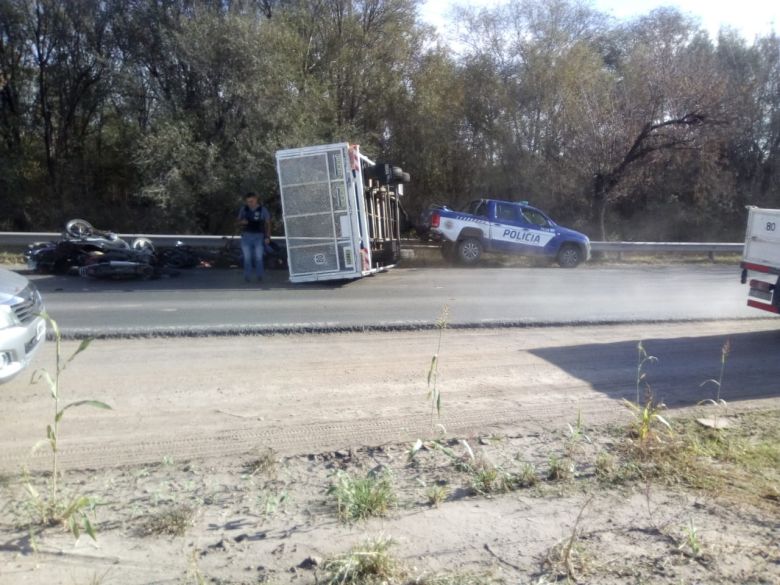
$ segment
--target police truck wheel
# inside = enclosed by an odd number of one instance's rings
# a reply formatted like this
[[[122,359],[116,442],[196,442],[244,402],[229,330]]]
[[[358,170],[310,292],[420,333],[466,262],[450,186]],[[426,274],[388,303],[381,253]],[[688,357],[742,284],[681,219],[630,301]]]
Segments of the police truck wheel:
[[[453,242],[448,241],[444,241],[441,245],[440,251],[443,259],[450,263],[454,262],[455,258],[455,246]]]
[[[582,253],[579,247],[575,245],[567,244],[562,247],[558,254],[557,260],[559,265],[564,268],[576,268],[582,261]]]
[[[477,238],[467,238],[457,242],[457,258],[463,265],[474,265],[478,263],[481,257],[483,249],[482,243]]]

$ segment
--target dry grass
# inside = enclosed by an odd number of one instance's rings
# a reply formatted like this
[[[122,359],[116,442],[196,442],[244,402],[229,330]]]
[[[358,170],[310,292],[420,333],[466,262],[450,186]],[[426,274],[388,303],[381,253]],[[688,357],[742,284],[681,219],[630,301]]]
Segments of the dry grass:
[[[245,472],[251,476],[262,476],[271,479],[276,477],[279,461],[277,454],[273,449],[268,448],[260,451],[256,457],[245,463],[244,468]]]
[[[162,535],[175,536],[179,537],[184,535],[189,527],[192,526],[196,512],[194,508],[187,505],[178,505],[164,508],[160,510],[151,511],[143,518],[138,530],[139,534],[143,536],[158,535]]]
[[[353,547],[348,553],[326,561],[323,568],[326,574],[324,583],[328,585],[366,585],[392,583],[399,582],[403,575],[399,564],[390,554],[389,550],[393,543],[391,539],[382,537],[374,539]]]
[[[414,575],[414,570],[407,567],[390,554],[390,549],[394,544],[391,538],[380,537],[365,542],[354,547],[347,553],[326,561],[323,566],[324,579],[316,579],[326,585],[492,585],[499,585],[502,581],[494,579],[491,575],[465,572],[440,573],[428,575]]]
[[[674,432],[665,435],[662,440],[644,441],[634,437],[617,446],[614,451],[601,454],[594,465],[598,478],[614,483],[637,481],[655,481],[665,485],[687,487],[754,504],[775,500],[780,487],[780,411],[751,413],[730,417],[730,428],[717,430],[705,427],[690,419],[670,421]]]
[[[26,261],[23,253],[14,252],[6,251],[0,251],[0,265],[9,266],[13,266],[24,265]]]

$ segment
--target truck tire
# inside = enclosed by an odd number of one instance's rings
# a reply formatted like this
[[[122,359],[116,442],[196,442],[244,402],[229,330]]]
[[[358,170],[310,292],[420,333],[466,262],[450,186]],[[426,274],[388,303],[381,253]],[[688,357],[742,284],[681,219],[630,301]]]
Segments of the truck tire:
[[[557,259],[558,264],[563,268],[575,268],[583,261],[583,255],[581,249],[576,244],[564,244],[558,252]]]
[[[456,248],[456,256],[459,262],[467,266],[476,265],[481,258],[483,250],[483,244],[478,238],[468,237],[458,242]]]
[[[450,241],[443,241],[441,245],[440,250],[442,257],[446,262],[450,263],[454,263],[455,259],[455,244]]]

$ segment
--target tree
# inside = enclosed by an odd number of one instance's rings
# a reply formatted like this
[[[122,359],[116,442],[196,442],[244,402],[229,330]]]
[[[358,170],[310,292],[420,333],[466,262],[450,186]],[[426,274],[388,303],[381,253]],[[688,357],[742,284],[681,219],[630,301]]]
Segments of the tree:
[[[727,122],[723,81],[716,66],[712,44],[700,31],[674,9],[660,9],[634,23],[624,32],[622,55],[613,67],[592,68],[590,74],[581,76],[566,107],[569,125],[567,151],[571,160],[590,175],[589,195],[592,222],[600,238],[606,240],[606,212],[611,202],[625,193],[620,190],[626,179],[640,167],[655,163],[665,151],[680,149],[702,149],[709,137],[707,131]]]

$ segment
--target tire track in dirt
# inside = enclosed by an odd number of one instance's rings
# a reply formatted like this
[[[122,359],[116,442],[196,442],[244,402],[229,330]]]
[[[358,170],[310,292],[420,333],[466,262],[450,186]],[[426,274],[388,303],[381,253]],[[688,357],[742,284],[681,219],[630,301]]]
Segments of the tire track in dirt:
[[[96,398],[113,404],[114,411],[70,410],[63,421],[60,460],[64,468],[98,468],[159,462],[165,457],[181,459],[235,456],[268,446],[286,456],[407,441],[438,434],[425,395],[425,379],[437,333],[430,331],[309,336],[249,337],[181,340],[118,340],[97,342],[66,371],[62,384],[68,399]],[[644,339],[647,350],[660,357],[649,373],[649,380],[659,397],[674,407],[687,407],[708,396],[699,383],[717,374],[721,345],[727,336],[733,341],[723,392],[733,407],[761,407],[778,398],[780,334],[771,320],[746,322],[717,322],[508,330],[445,331],[440,358],[440,386],[443,397],[442,423],[449,436],[534,433],[543,428],[566,428],[580,413],[586,424],[628,419],[619,399],[634,396],[637,339]],[[52,402],[42,387],[30,387],[18,379],[3,388],[5,403],[0,418],[0,471],[47,468],[50,456],[44,448],[31,455],[31,447],[43,437]],[[53,359],[50,345],[46,347],[38,366]]]
[[[544,407],[530,407],[521,411],[509,411],[496,414],[493,410],[476,411],[465,415],[447,416],[435,420],[433,430],[429,416],[414,415],[384,419],[363,419],[338,423],[312,424],[283,428],[246,428],[223,431],[207,436],[196,435],[152,441],[131,441],[118,446],[109,444],[81,445],[59,450],[59,462],[65,467],[100,467],[158,462],[174,453],[177,460],[246,454],[254,449],[269,447],[283,455],[319,452],[361,446],[412,441],[416,439],[439,436],[435,426],[441,422],[451,436],[465,436],[495,432],[509,425],[518,432],[534,433],[547,423],[561,419],[561,411],[566,405],[557,404]],[[42,449],[31,455],[28,451],[4,453],[0,458],[0,468],[10,469],[25,462],[32,469],[46,469],[51,455]],[[602,421],[605,409],[609,409],[616,419],[620,410],[605,400],[581,410],[591,421],[597,414]]]

